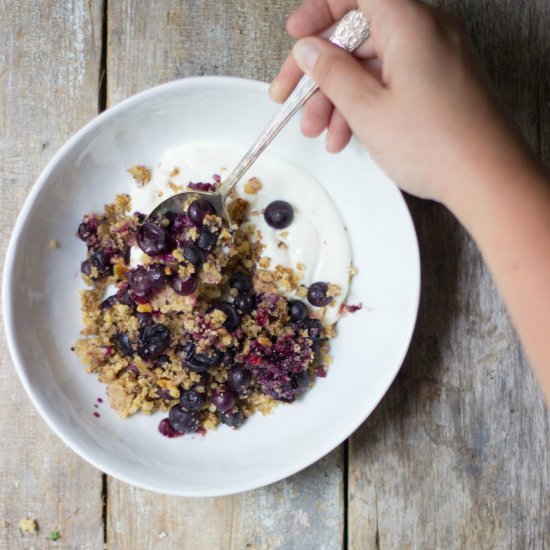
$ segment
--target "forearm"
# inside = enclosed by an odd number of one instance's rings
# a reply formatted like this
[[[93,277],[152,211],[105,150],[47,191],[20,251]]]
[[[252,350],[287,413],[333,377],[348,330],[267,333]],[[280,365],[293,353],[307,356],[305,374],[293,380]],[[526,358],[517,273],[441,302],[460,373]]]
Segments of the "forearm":
[[[519,335],[531,364],[545,393],[546,399],[550,404],[550,183],[541,169],[528,159],[523,162],[504,162],[492,170],[481,174],[482,180],[463,185],[448,201],[448,206],[465,226],[478,245],[491,271]]]

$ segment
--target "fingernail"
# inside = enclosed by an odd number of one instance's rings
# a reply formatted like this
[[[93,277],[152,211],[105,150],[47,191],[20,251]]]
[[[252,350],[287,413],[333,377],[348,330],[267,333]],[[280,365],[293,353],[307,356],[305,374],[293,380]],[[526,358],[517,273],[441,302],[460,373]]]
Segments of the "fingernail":
[[[300,67],[300,68],[306,72],[310,72],[313,70],[319,55],[319,51],[317,46],[313,40],[305,39],[299,41],[294,45],[293,52],[293,56],[296,62]]]

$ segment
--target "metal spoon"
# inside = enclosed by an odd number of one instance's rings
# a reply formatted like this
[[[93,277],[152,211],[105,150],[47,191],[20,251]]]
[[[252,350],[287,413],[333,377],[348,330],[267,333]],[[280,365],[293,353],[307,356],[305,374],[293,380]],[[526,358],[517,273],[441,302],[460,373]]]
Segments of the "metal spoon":
[[[229,175],[221,184],[217,192],[190,191],[179,193],[165,200],[154,209],[150,215],[152,217],[170,212],[181,213],[185,203],[189,198],[198,195],[206,195],[217,215],[222,216],[231,226],[231,222],[226,203],[229,195],[235,186],[257,158],[266,148],[290,119],[318,88],[315,82],[311,80],[308,76],[304,76],[291,94],[248,151]],[[369,20],[358,10],[352,10],[343,17],[328,40],[349,52],[353,51],[370,36]]]

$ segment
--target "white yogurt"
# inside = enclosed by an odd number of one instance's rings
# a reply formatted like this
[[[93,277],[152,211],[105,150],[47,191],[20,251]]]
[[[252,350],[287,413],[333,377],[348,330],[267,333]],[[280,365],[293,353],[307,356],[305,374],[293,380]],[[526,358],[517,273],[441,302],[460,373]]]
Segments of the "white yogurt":
[[[307,286],[317,281],[322,281],[341,286],[342,292],[326,310],[325,321],[332,324],[338,320],[338,310],[348,291],[351,262],[351,251],[345,227],[334,205],[322,187],[309,173],[290,162],[264,153],[237,186],[239,195],[249,201],[252,213],[250,220],[262,234],[262,242],[265,246],[262,255],[271,259],[270,270],[279,265],[297,270],[302,267],[302,283]],[[132,209],[148,214],[161,202],[175,193],[174,186],[181,186],[184,191],[189,182],[213,182],[213,174],[218,174],[224,179],[246,151],[242,148],[224,142],[206,141],[197,141],[184,144],[167,151],[159,164],[152,172],[152,180],[142,188],[133,186],[131,193]],[[285,230],[276,230],[267,225],[261,212],[271,202],[278,199],[288,201],[294,207],[294,220]],[[243,186],[251,176],[261,180],[262,187],[257,193],[251,195],[244,193]],[[278,246],[282,242],[288,246]]]

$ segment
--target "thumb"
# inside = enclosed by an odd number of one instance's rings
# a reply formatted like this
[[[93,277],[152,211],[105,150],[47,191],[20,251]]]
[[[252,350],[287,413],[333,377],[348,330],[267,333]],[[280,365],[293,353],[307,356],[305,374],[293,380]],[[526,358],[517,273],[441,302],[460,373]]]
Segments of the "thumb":
[[[295,45],[292,52],[294,58],[299,67],[316,83],[349,123],[355,119],[359,118],[361,110],[367,105],[377,100],[384,90],[382,84],[374,76],[364,69],[357,59],[339,47],[319,38],[310,37],[298,41]]]

